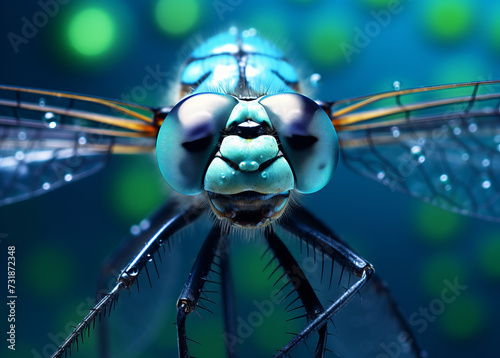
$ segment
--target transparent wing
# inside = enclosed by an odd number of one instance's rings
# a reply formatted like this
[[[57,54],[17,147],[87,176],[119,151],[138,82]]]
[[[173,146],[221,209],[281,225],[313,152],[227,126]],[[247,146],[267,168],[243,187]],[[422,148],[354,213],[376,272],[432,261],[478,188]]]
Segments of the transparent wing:
[[[158,127],[155,110],[147,107],[123,103],[99,98],[66,93],[5,86],[0,86],[0,205],[5,205],[39,195],[94,173],[103,167],[111,153],[121,153],[130,154],[154,150]]]
[[[357,172],[374,179],[392,188],[420,198],[442,208],[468,215],[500,221],[500,81],[485,81],[396,91],[334,103],[329,107],[333,123],[337,129],[344,163]]]
[[[335,328],[332,332],[331,343],[334,351],[340,356],[359,357],[408,357],[419,358],[421,354],[410,328],[405,322],[406,318],[402,316],[386,285],[379,276],[374,275],[367,284],[360,292],[359,297],[354,298],[333,320]]]

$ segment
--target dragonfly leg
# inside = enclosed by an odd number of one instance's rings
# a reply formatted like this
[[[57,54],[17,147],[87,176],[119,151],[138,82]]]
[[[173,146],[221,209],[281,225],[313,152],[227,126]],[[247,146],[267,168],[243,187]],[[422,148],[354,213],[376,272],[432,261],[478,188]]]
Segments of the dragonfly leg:
[[[298,295],[305,309],[308,323],[317,318],[318,314],[324,311],[323,307],[301,268],[293,256],[277,235],[272,230],[266,231],[266,238],[269,245],[294,287],[294,290]],[[327,333],[327,324],[318,329],[319,337],[315,352],[315,358],[323,358],[325,353]]]
[[[373,267],[353,250],[340,238],[304,208],[295,208],[292,216],[280,223],[280,227],[313,248],[332,260],[332,271],[334,260],[359,279],[312,321],[279,352],[275,357],[283,357],[305,339],[314,331],[319,331],[330,319],[344,308],[349,316],[349,323],[341,320],[342,332],[337,332],[336,337],[340,340],[344,354],[352,354],[362,357],[387,356],[389,348],[389,356],[408,357],[424,357],[425,353],[420,348],[410,328],[398,308],[387,287],[375,273]],[[359,298],[347,304],[364,285]],[[351,325],[353,317],[364,324]],[[369,344],[361,349],[360,342]]]
[[[103,316],[110,311],[117,299],[120,293],[125,289],[129,289],[136,282],[139,275],[143,268],[147,268],[147,263],[155,260],[154,256],[163,245],[168,242],[169,238],[178,231],[195,221],[202,214],[203,210],[199,205],[194,204],[179,210],[179,209],[156,230],[148,241],[136,255],[129,262],[122,271],[113,289],[96,304],[71,333],[52,356],[52,358],[59,358],[69,350],[71,355],[72,348],[75,344],[78,350],[79,339],[83,340],[83,334],[87,332],[94,325],[95,319]]]
[[[213,227],[199,252],[195,262],[177,302],[177,320],[178,342],[179,358],[190,358],[187,342],[186,330],[185,325],[187,316],[194,311],[197,307],[201,307],[198,302],[212,265],[221,237],[220,228]]]
[[[132,256],[136,253],[140,251],[146,242],[158,232],[165,222],[165,218],[174,216],[179,207],[180,202],[174,197],[165,203],[150,216],[147,220],[143,220],[140,225],[142,230],[138,235],[130,235],[105,259],[101,267],[97,283],[96,298],[96,304],[109,293],[107,289],[110,279],[116,280],[120,275],[119,268],[123,267]],[[98,355],[101,358],[107,358],[111,356],[109,348],[109,340],[108,321],[107,317],[103,316],[97,329]]]
[[[284,347],[274,357],[284,357],[300,343],[304,341],[312,333],[317,331],[320,335],[320,340],[318,344],[315,357],[320,357],[322,353],[317,351],[321,346],[322,332],[328,321],[344,307],[359,291],[368,281],[374,272],[373,266],[358,255],[334,235],[327,235],[326,232],[330,233],[327,228],[313,217],[304,208],[297,208],[291,217],[280,223],[281,227],[294,235],[315,249],[318,249],[327,256],[343,265],[347,270],[360,278],[342,294],[324,311],[316,302],[317,299],[309,287],[305,276],[300,282],[300,287],[296,289],[304,303],[306,310],[309,319],[313,318],[303,330],[298,334]],[[267,239],[271,238],[270,245],[276,245],[277,241],[270,234]],[[325,342],[327,338],[322,338]],[[316,312],[312,311],[317,308]]]

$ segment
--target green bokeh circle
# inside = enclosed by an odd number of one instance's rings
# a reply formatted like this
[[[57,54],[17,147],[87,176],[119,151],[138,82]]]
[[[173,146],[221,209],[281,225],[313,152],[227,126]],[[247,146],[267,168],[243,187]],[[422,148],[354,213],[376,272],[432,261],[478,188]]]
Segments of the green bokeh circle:
[[[449,243],[460,238],[464,228],[464,224],[463,217],[459,215],[428,204],[419,203],[416,208],[416,212],[413,218],[413,226],[420,239],[425,242],[435,244],[440,244]]]
[[[114,211],[120,218],[129,223],[133,221],[137,223],[151,214],[153,210],[166,201],[171,192],[171,190],[163,180],[152,157],[146,156],[138,156],[138,158],[130,161],[129,165],[116,170],[109,185],[110,202]]]
[[[160,28],[169,35],[174,36],[179,36],[187,33],[196,25],[199,19],[201,11],[199,2],[195,0],[160,0],[155,7],[155,19]]]
[[[427,10],[425,14],[424,24],[434,40],[445,42],[456,42],[462,40],[471,29],[473,22],[473,10],[471,4],[465,0],[443,0],[441,1],[434,1],[429,3]]]
[[[332,21],[332,19],[322,21],[318,19],[305,28],[309,28],[308,35],[303,39],[307,42],[305,47],[309,58],[318,65],[330,68],[336,66],[344,65],[350,63],[356,56],[356,52],[350,56],[346,55],[353,44],[353,35],[349,26],[345,26],[342,21]]]
[[[111,47],[116,36],[116,26],[111,16],[105,10],[95,7],[89,7],[78,12],[70,21],[67,33],[70,44],[75,51],[82,56],[93,57],[99,56],[108,51]]]
[[[492,277],[496,279],[500,279],[500,234],[496,232],[492,232],[481,244],[479,250],[479,256],[481,265],[485,272]]]
[[[25,264],[26,269],[29,274],[25,275],[31,291],[34,291],[39,296],[48,298],[63,295],[70,285],[75,270],[74,263],[70,258],[71,255],[55,247],[48,248],[39,248],[31,252],[26,260]]]

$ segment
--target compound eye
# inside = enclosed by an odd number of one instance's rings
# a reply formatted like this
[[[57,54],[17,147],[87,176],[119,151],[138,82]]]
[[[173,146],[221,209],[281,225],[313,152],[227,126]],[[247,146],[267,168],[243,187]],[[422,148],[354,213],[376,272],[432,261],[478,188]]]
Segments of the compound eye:
[[[210,159],[217,150],[216,146],[220,135],[220,130],[224,128],[229,117],[238,100],[231,96],[213,93],[200,93],[188,97],[180,101],[170,112],[166,117],[158,133],[156,149],[159,168],[166,181],[174,190],[187,195],[195,195],[201,193],[203,189],[203,176]]]
[[[339,147],[337,135],[329,117],[316,102],[298,93],[283,93],[263,97],[259,102],[265,109],[278,134],[285,156],[289,162],[295,174],[296,186],[297,191],[307,194],[318,191],[329,182],[338,163]]]

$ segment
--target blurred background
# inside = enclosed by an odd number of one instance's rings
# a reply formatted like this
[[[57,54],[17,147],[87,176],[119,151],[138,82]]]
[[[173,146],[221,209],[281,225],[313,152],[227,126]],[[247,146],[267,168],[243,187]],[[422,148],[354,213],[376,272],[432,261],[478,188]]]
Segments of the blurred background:
[[[321,79],[314,91],[314,99],[333,100],[391,90],[394,81],[400,81],[402,88],[468,81],[500,79],[500,3],[493,0],[452,0],[434,1],[362,0],[337,3],[325,0],[231,1],[227,0],[93,1],[42,0],[5,3],[0,18],[1,52],[0,83],[88,94],[158,106],[172,104],[171,88],[194,39],[202,39],[233,26],[257,29],[262,35],[279,44],[304,74],[321,73]],[[405,317],[427,310],[434,313],[424,329],[414,332],[420,344],[432,357],[498,356],[500,351],[498,336],[500,280],[500,225],[445,212],[349,172],[341,163],[336,176],[322,192],[303,198],[302,202],[369,260],[389,286]],[[3,264],[8,245],[16,245],[18,302],[16,352],[8,351],[4,339],[1,356],[48,357],[54,350],[53,342],[62,338],[62,332],[77,323],[93,299],[100,263],[139,222],[170,195],[151,156],[113,158],[106,169],[91,177],[35,199],[0,208],[0,256]],[[141,298],[150,306],[174,305],[187,273],[170,272],[177,280],[168,279],[167,268],[160,267],[163,277]],[[157,326],[160,338],[152,339],[156,346],[145,353],[133,353],[142,357],[176,351],[174,316]],[[445,279],[468,286],[455,301],[438,310]],[[94,357],[95,340],[91,337],[77,357]],[[134,305],[146,325],[136,325],[132,335],[148,332],[147,323],[151,319]],[[175,252],[170,260],[189,270],[190,260]],[[251,261],[239,252],[237,259],[248,263],[248,272],[242,272],[241,280],[252,276]],[[114,314],[126,320],[133,314],[119,305]],[[257,344],[265,345],[270,336],[263,334]],[[6,328],[6,312],[0,319],[3,333]]]

